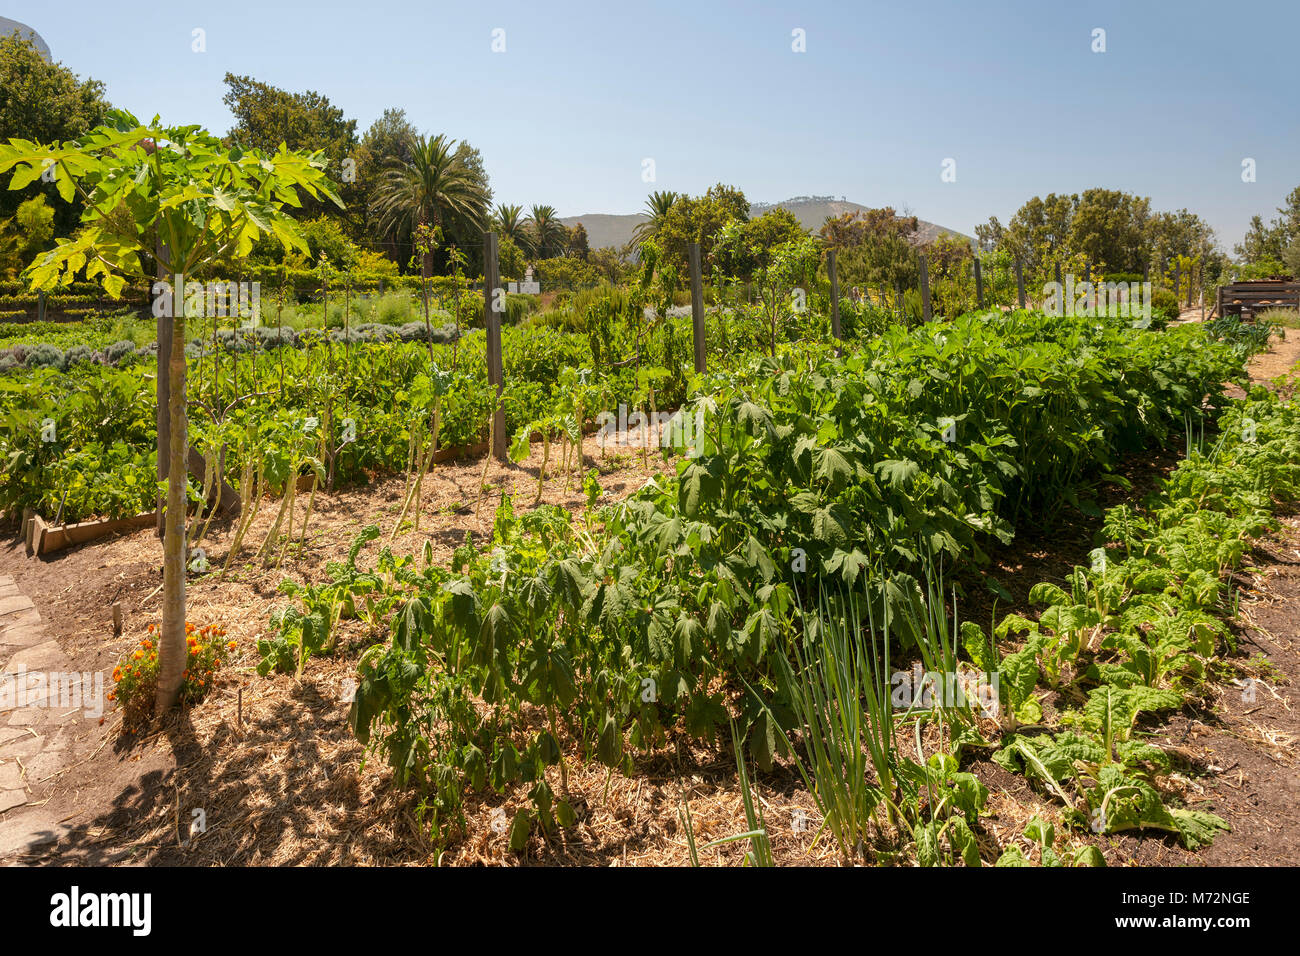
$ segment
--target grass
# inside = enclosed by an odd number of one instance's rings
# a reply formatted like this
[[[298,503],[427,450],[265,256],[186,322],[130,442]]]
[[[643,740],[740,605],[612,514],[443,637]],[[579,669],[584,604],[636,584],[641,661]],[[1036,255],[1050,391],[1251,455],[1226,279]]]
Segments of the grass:
[[[1264,326],[1281,326],[1287,328],[1300,329],[1300,312],[1295,309],[1271,308],[1257,314],[1255,318],[1257,324]]]

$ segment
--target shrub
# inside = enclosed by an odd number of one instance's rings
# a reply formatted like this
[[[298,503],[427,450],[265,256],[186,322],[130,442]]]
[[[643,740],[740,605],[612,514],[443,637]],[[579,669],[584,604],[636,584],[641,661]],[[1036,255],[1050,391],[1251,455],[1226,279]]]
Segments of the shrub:
[[[1165,289],[1154,289],[1152,293],[1152,319],[1161,319],[1165,321],[1177,320],[1181,310],[1176,297],[1172,291]]]
[[[130,354],[134,355],[136,347],[132,341],[128,340],[121,340],[108,346],[104,350],[104,358],[107,363],[117,365],[126,355]]]
[[[24,363],[28,368],[35,368],[42,367],[63,370],[66,366],[66,359],[62,350],[55,346],[47,344],[41,344],[31,347],[26,356]]]
[[[67,367],[71,368],[72,366],[80,364],[89,364],[97,361],[98,355],[96,351],[85,345],[76,345],[68,350],[65,357]]]

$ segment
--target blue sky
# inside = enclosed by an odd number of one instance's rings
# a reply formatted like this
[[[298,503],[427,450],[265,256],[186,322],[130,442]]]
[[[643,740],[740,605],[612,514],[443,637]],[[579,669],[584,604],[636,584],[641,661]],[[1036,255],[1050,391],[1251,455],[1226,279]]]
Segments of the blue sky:
[[[1104,186],[1150,196],[1156,209],[1188,208],[1208,218],[1229,250],[1256,212],[1269,216],[1300,180],[1300,111],[1295,102],[1300,45],[1300,3],[1294,0],[1259,2],[1026,2],[772,3],[679,2],[426,3],[340,0],[152,4],[25,0],[0,11],[37,29],[64,65],[105,82],[110,100],[146,118],[158,112],[168,123],[200,123],[223,134],[232,122],[221,100],[227,70],[293,90],[317,89],[365,128],[388,106],[403,107],[418,128],[472,141],[483,153],[497,201],[552,204],[564,215],[637,212],[652,188],[699,193],[718,180],[741,187],[752,201],[775,201],[797,195],[836,195],[869,205],[891,205],[966,233],[993,214],[1005,222],[1029,196]],[[1256,182],[1242,183],[1241,163],[1256,160]],[[195,28],[206,31],[206,53],[191,51]],[[956,160],[956,182],[941,182],[942,163]],[[1106,52],[1092,52],[1095,28],[1105,29]],[[505,30],[505,53],[491,51],[496,28]],[[646,158],[655,160],[655,183],[641,178]],[[804,30],[806,53],[792,50],[795,29]]]

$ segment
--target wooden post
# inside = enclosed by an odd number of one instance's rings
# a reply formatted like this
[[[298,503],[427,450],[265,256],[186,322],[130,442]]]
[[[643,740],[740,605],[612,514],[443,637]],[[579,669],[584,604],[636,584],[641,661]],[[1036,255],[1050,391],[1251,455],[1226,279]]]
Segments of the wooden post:
[[[1015,266],[1019,307],[1022,311],[1026,309],[1026,296],[1024,282],[1022,263],[1018,257],[1015,261]]]
[[[702,284],[701,248],[699,243],[691,242],[688,246],[688,250],[691,290],[691,301],[693,326],[694,366],[696,373],[706,373],[706,332]]]
[[[929,323],[932,319],[932,305],[928,274],[928,261],[922,253],[919,257],[919,273],[922,302],[922,317],[924,322]]]
[[[46,321],[46,314],[47,310],[46,303],[46,294],[43,290],[38,293],[38,298],[37,321],[42,322]]]
[[[977,302],[977,308],[982,309],[984,305],[983,284],[980,258],[977,255],[974,259],[974,275],[976,288]]]
[[[839,306],[839,297],[836,253],[833,249],[828,251],[828,273],[830,284],[831,308],[831,328],[833,337],[838,341],[843,339]]]
[[[486,346],[489,383],[495,390],[495,409],[492,427],[493,446],[488,452],[500,461],[506,461],[508,457],[508,448],[502,399],[504,389],[503,382],[501,331],[501,314],[497,307],[504,308],[504,296],[496,296],[499,285],[498,238],[494,232],[487,232],[484,241],[484,313],[486,332]]]
[[[113,632],[115,636],[120,636],[123,629],[123,616],[120,602],[115,602],[112,606],[112,616]]]
[[[1181,263],[1175,263],[1173,282],[1173,292],[1175,300],[1175,304],[1177,304],[1181,287]]]

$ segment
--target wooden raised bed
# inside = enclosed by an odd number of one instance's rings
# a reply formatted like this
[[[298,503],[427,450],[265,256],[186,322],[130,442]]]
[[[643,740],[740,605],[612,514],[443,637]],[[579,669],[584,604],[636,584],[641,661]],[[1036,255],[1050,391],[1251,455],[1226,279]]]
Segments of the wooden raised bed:
[[[118,519],[102,519],[57,526],[50,525],[36,513],[25,515],[22,530],[27,556],[39,556],[52,553],[115,533],[135,530],[157,524],[157,512],[149,512]]]

